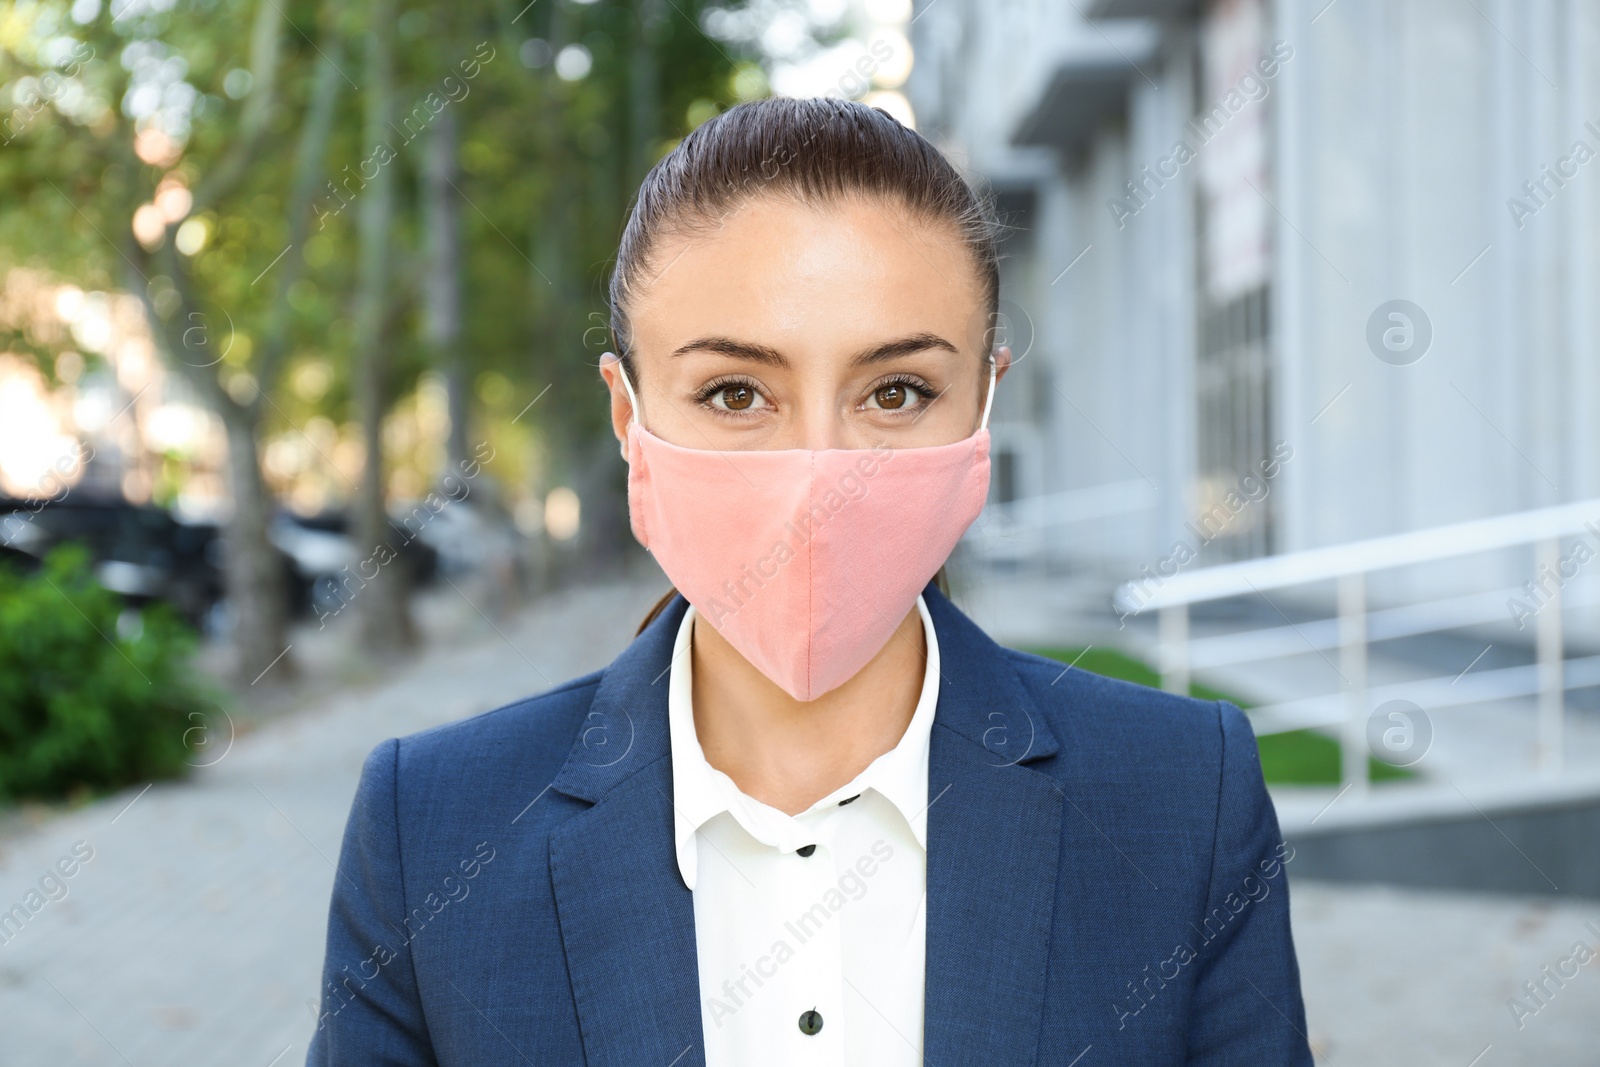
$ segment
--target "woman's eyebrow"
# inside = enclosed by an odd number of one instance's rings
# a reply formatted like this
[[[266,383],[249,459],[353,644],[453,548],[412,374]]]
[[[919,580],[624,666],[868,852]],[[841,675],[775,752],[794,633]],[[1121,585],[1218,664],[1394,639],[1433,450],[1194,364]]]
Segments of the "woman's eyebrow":
[[[857,354],[852,360],[852,365],[861,366],[891,360],[898,357],[932,349],[941,349],[955,353],[959,352],[956,346],[938,335],[926,332],[922,332],[871,347]]]
[[[707,351],[787,369],[790,365],[786,357],[776,350],[766,346],[725,337],[711,336],[696,339],[678,347],[670,354],[675,357],[697,350]]]
[[[676,348],[670,355],[675,357],[694,351],[706,351],[786,369],[790,367],[790,362],[783,354],[768,346],[721,336],[709,336],[695,339]],[[932,349],[944,350],[955,353],[960,351],[953,343],[931,332],[921,332],[878,344],[857,353],[850,362],[854,366],[869,365]]]

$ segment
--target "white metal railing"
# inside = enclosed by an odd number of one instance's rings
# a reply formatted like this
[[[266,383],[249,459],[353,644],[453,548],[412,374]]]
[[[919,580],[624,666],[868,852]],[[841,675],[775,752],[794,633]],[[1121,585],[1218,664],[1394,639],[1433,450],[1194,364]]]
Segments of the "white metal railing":
[[[1337,648],[1345,692],[1287,702],[1251,712],[1258,733],[1318,726],[1342,726],[1342,775],[1345,785],[1366,789],[1368,748],[1365,723],[1373,697],[1421,696],[1439,707],[1537,694],[1539,768],[1548,775],[1561,772],[1564,745],[1565,687],[1600,683],[1600,656],[1563,663],[1562,609],[1600,602],[1593,590],[1563,592],[1561,539],[1584,534],[1600,543],[1600,498],[1494,517],[1128,582],[1118,588],[1113,603],[1122,616],[1158,610],[1159,665],[1164,689],[1187,693],[1191,670]],[[1482,672],[1466,686],[1455,686],[1456,679],[1434,679],[1371,690],[1368,683],[1367,650],[1372,641],[1489,623],[1506,616],[1508,598],[1527,595],[1522,588],[1446,598],[1368,612],[1367,577],[1374,572],[1530,545],[1535,549],[1534,582],[1548,575],[1562,578],[1538,587],[1542,599],[1536,614],[1536,664]],[[1199,602],[1251,595],[1327,581],[1338,583],[1334,618],[1191,640],[1189,608]]]

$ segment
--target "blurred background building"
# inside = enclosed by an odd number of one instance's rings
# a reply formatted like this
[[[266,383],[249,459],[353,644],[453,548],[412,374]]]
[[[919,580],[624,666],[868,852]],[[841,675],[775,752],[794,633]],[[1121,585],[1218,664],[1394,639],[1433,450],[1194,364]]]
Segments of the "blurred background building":
[[[1081,4],[940,0],[923,8],[912,28],[918,63],[909,88],[920,126],[992,182],[1013,230],[1005,270],[1006,307],[1024,359],[996,405],[999,499],[1056,498],[1064,522],[1076,502],[1116,512],[1032,540],[1028,551],[1128,572],[1169,553],[1174,540],[1279,449],[1284,460],[1267,497],[1235,515],[1202,550],[1200,564],[1292,551],[1600,496],[1600,448],[1593,414],[1600,400],[1595,258],[1600,248],[1600,184],[1587,164],[1600,149],[1600,86],[1591,59],[1600,13],[1593,3],[1368,3],[1320,0],[1086,0]],[[1519,584],[1528,570],[1510,559],[1430,577],[1457,589]],[[1416,334],[1407,351],[1383,352],[1380,335],[1393,328]],[[1404,323],[1379,313],[1397,300],[1415,305]],[[1368,341],[1378,315],[1381,356]]]
[[[1594,295],[1600,235],[1600,88],[1589,57],[1600,38],[1600,8],[1584,2],[1371,4],[1346,0],[1089,0],[1081,4],[943,0],[919,7],[910,34],[918,59],[907,90],[921,129],[991,184],[1007,226],[1001,332],[1020,358],[995,408],[996,494],[968,543],[994,597],[993,623],[1018,639],[1073,627],[1143,647],[1171,689],[1186,689],[1193,669],[1254,698],[1257,732],[1310,726],[1342,734],[1346,782],[1365,784],[1358,750],[1391,698],[1456,738],[1430,765],[1487,779],[1596,762],[1600,629],[1594,559],[1600,556],[1600,324]]]

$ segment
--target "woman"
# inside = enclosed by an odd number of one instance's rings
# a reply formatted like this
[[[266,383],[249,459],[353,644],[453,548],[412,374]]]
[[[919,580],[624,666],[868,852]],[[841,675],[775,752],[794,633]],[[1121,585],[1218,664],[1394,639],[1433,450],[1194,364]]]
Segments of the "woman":
[[[321,1015],[309,1064],[1095,1064],[1309,1064],[1280,839],[1249,726],[1238,709],[1115,682],[995,645],[941,592],[942,562],[982,506],[988,483],[988,409],[1011,354],[986,344],[998,297],[994,227],[982,201],[929,143],[880,111],[840,101],[765,100],[736,107],[693,132],[647,176],[621,242],[611,289],[616,349],[600,366],[629,472],[631,526],[677,587],[609,668],[512,706],[377,746],[361,774],[333,890]]]

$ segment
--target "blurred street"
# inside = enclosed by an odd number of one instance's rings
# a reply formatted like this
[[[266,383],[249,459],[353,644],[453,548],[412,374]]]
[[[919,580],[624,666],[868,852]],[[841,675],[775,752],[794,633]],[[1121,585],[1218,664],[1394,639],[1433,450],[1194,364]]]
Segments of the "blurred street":
[[[9,1067],[109,1064],[289,1065],[303,1062],[313,1028],[334,862],[363,758],[377,742],[500,706],[604,665],[623,648],[663,585],[658,583],[597,585],[543,599],[536,609],[493,624],[447,584],[428,618],[455,625],[455,640],[433,640],[425,653],[381,680],[311,695],[303,707],[235,741],[232,749],[187,780],[134,789],[0,839],[0,901],[17,901],[79,841],[87,841],[94,854],[65,882],[68,896],[44,907],[0,952],[0,1062]],[[343,634],[307,626],[295,638],[309,671],[335,672]]]
[[[1292,912],[1311,1042],[1319,1064],[1399,1067],[1539,1067],[1596,1063],[1594,1023],[1600,1012],[1600,958],[1576,968],[1576,976],[1563,980],[1549,978],[1580,942],[1593,951],[1600,943],[1600,904],[1591,901],[1554,903],[1530,898],[1298,882],[1291,885]],[[1515,995],[1534,1013],[1521,1015],[1521,1030],[1507,1002]],[[1544,1007],[1521,987],[1528,980],[1545,986]]]
[[[333,862],[363,756],[382,739],[487,710],[603,665],[625,645],[661,581],[641,579],[561,593],[496,623],[477,611],[478,591],[443,586],[426,615],[437,628],[426,653],[380,680],[339,681],[346,634],[306,627],[295,637],[305,671],[300,706],[214,750],[215,763],[184,781],[134,789],[29,827],[15,821],[0,839],[0,902],[17,901],[81,841],[94,851],[69,879],[65,898],[47,904],[0,952],[0,1002],[6,1067],[118,1064],[288,1065],[302,1063],[312,1028]],[[1582,1032],[1600,1012],[1600,969],[1587,965],[1558,989],[1519,1032],[1506,1000],[1570,954],[1575,943],[1600,944],[1600,907],[1591,904],[1296,882],[1293,905],[1312,1041],[1322,1063],[1402,1067],[1579,1063],[1592,1054],[1592,1038]]]

